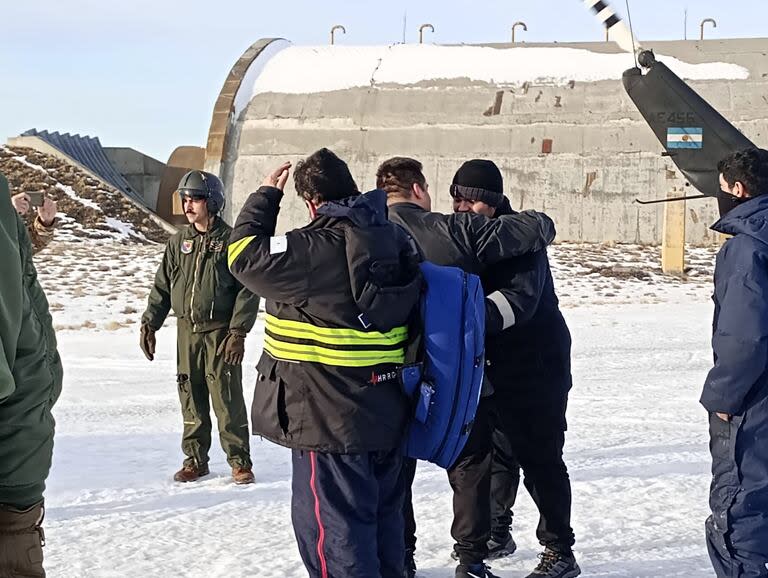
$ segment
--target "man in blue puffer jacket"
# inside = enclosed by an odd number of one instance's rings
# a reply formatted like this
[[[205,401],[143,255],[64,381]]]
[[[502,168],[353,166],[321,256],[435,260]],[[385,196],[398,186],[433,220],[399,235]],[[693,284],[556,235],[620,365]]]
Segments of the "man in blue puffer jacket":
[[[768,577],[768,151],[754,148],[731,154],[718,164],[722,191],[738,198],[738,205],[713,225],[713,230],[732,236],[716,256],[713,337],[714,366],[706,378],[701,402],[709,413],[710,443],[713,476],[710,495],[711,516],[706,521],[707,546],[717,577],[740,578]]]

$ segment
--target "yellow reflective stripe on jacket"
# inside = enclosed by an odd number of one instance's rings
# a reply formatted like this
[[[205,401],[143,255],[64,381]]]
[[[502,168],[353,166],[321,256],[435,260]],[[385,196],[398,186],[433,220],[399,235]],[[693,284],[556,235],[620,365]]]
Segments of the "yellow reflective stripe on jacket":
[[[348,367],[369,367],[385,363],[402,364],[405,359],[405,352],[403,348],[387,351],[362,351],[330,349],[315,345],[289,343],[277,340],[267,335],[264,342],[264,350],[277,359],[291,361],[299,361],[320,363],[326,365]]]
[[[240,254],[245,248],[256,236],[248,236],[228,245],[228,266],[231,267],[233,263]]]
[[[266,329],[279,336],[301,339],[308,339],[334,345],[351,345],[390,346],[400,344],[408,339],[408,329],[404,326],[395,328],[385,333],[375,331],[367,332],[343,328],[328,328],[315,326],[310,323],[279,319],[271,315],[266,314]]]

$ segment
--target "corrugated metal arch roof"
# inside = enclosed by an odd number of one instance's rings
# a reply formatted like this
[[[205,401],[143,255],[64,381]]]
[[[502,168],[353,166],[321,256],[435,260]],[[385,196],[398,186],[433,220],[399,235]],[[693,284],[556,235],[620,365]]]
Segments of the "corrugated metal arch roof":
[[[72,135],[68,133],[50,132],[46,130],[40,131],[31,128],[20,136],[33,136],[41,139],[62,152],[97,175],[103,180],[133,199],[143,205],[145,201],[141,195],[134,191],[123,175],[118,172],[107,158],[98,137],[82,136],[78,134]]]

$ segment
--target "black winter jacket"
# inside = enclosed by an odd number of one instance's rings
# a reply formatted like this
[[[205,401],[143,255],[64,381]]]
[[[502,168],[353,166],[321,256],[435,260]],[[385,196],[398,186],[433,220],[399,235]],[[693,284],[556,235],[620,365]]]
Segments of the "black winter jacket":
[[[439,265],[458,267],[467,272],[483,276],[491,266],[504,260],[545,249],[555,238],[555,228],[551,219],[545,214],[532,211],[492,219],[472,213],[443,214],[427,211],[415,204],[406,202],[389,205],[389,220],[402,226],[415,240],[425,259]],[[503,319],[497,304],[486,301],[486,331],[490,336],[503,328]]]
[[[493,385],[500,404],[507,408],[548,412],[551,416],[564,419],[566,398],[572,383],[570,365],[571,337],[565,321],[560,311],[546,250],[541,250],[519,257],[503,261],[489,268],[481,277],[485,292],[489,299],[497,303],[504,319],[504,330],[488,337],[486,350],[487,374]],[[506,201],[497,211],[497,216],[516,214]]]
[[[287,447],[333,453],[356,453],[394,449],[402,442],[409,402],[400,386],[396,370],[403,360],[408,323],[420,296],[421,285],[417,254],[406,234],[386,219],[386,193],[378,191],[322,205],[311,224],[282,236],[274,237],[282,191],[264,186],[249,197],[238,218],[230,240],[230,271],[245,287],[267,299],[266,347],[257,367],[259,376],[254,394],[252,417],[254,433]]]

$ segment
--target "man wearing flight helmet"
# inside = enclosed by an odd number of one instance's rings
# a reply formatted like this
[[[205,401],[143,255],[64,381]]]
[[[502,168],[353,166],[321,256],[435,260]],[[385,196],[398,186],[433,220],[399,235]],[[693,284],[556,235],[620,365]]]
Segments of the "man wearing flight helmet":
[[[247,290],[230,274],[227,264],[228,241],[231,229],[219,215],[224,205],[223,185],[216,175],[202,171],[190,171],[182,177],[178,190],[188,225],[170,238],[148,299],[147,309],[142,316],[140,346],[148,360],[153,361],[155,352],[155,336],[172,308],[177,318],[177,339],[178,389],[184,423],[182,446],[186,459],[174,478],[178,482],[192,482],[209,473],[208,457],[211,441],[210,403],[217,418],[220,442],[230,464],[234,483],[245,484],[254,482],[250,455],[248,419],[243,397],[241,363],[243,359],[245,337],[254,325],[258,311],[259,297]]]

